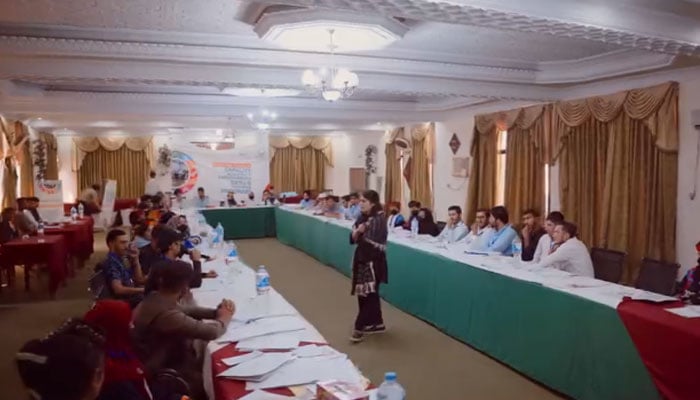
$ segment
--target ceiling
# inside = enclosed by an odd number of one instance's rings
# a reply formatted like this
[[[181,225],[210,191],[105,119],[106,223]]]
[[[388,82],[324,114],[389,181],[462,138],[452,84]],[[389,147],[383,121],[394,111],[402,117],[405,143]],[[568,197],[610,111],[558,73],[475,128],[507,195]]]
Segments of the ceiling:
[[[85,134],[162,133],[225,127],[247,130],[246,113],[265,107],[276,111],[279,116],[272,133],[316,134],[334,132],[378,132],[393,124],[437,119],[441,113],[465,107],[547,101],[563,98],[577,85],[613,78],[690,66],[700,65],[700,3],[682,0],[474,0],[274,0],[259,2],[224,0],[61,0],[4,0],[0,24],[0,114],[26,120],[39,129]],[[360,85],[352,97],[331,104],[310,93],[280,98],[237,97],[222,93],[222,88],[239,87],[304,89],[299,78],[304,69],[330,64],[328,53],[286,50],[259,38],[253,27],[264,16],[291,10],[314,10],[369,19],[386,18],[407,28],[403,38],[380,50],[336,54],[335,63],[359,74]]]

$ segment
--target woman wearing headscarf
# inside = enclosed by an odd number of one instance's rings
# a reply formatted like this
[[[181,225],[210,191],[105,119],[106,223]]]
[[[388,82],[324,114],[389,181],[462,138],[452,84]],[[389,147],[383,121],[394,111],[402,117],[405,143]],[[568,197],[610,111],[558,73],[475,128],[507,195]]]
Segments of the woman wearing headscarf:
[[[419,228],[418,231],[419,234],[425,234],[433,236],[438,236],[440,232],[434,220],[432,212],[427,208],[421,208],[418,213]]]
[[[386,256],[385,252],[388,234],[386,218],[381,206],[378,193],[372,189],[362,193],[359,200],[361,214],[354,224],[350,239],[351,244],[357,244],[353,258],[352,289],[351,293],[357,296],[359,309],[350,340],[354,342],[361,342],[366,334],[381,333],[386,330],[382,316],[379,289],[381,283],[388,283],[388,272]]]

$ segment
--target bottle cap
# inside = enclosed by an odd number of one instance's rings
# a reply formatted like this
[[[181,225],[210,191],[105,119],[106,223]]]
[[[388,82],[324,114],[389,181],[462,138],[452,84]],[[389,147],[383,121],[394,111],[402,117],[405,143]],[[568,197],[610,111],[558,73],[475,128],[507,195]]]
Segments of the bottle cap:
[[[395,381],[396,379],[396,373],[394,372],[389,372],[385,373],[385,380],[388,381]]]

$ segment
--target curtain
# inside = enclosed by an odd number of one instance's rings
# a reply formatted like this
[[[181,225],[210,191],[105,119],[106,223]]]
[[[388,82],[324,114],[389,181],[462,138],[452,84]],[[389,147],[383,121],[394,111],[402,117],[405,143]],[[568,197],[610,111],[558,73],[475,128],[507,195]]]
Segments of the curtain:
[[[637,278],[640,260],[645,256],[666,261],[675,261],[675,233],[676,217],[678,141],[678,83],[671,82],[662,85],[588,99],[556,103],[554,119],[561,142],[561,164],[560,183],[562,199],[562,209],[567,218],[579,224],[581,237],[589,246],[615,249],[628,252],[628,262],[623,279],[630,284]]]
[[[325,183],[325,165],[329,162],[323,151],[309,146],[302,148],[297,148],[293,146],[288,146],[276,149],[274,156],[270,162],[270,174],[271,182],[278,193],[283,192],[292,191],[300,193],[306,190],[323,190]]]
[[[2,195],[2,207],[15,207],[17,193],[16,189],[17,185],[17,178],[16,161],[14,153],[15,149],[14,130],[14,124],[0,117],[0,133],[3,145],[3,161],[2,166],[3,170]]]
[[[308,147],[319,151],[323,154],[327,164],[332,167],[333,165],[333,161],[332,142],[330,137],[314,137],[311,136],[307,137],[269,137],[270,153],[270,160],[272,160],[279,149],[284,149],[290,147],[301,149]]]
[[[484,208],[489,209],[494,206],[496,195],[497,161],[497,130],[495,125],[491,130],[483,134],[475,127],[470,151],[470,155],[472,159],[471,174],[469,181],[468,192],[465,217],[467,221],[473,221],[477,210]]]
[[[385,133],[385,152],[386,158],[385,181],[385,187],[384,196],[385,204],[392,202],[402,202],[402,181],[400,159],[401,155],[394,142],[396,138],[403,138],[404,132],[404,128],[397,128]]]
[[[28,197],[34,195],[34,173],[31,149],[31,142],[29,139],[29,131],[25,125],[19,121],[15,121],[15,139],[21,142],[21,144],[16,155],[17,161],[19,165],[19,193],[20,197]]]
[[[135,151],[124,145],[114,150],[109,150],[100,146],[94,151],[85,154],[77,174],[79,191],[96,183],[102,184],[103,180],[108,179],[117,181],[117,198],[135,198],[142,195],[150,168],[149,159],[145,150]]]
[[[73,143],[72,169],[74,172],[79,171],[85,158],[89,153],[103,149],[110,151],[116,151],[124,146],[129,149],[136,152],[143,151],[147,160],[149,168],[153,169],[155,166],[156,157],[154,157],[154,151],[152,137],[84,137],[74,138]]]
[[[417,200],[425,207],[432,209],[433,202],[432,183],[432,170],[431,166],[434,155],[434,123],[427,123],[412,127],[411,132],[411,146],[412,150],[408,168],[410,171],[408,182],[411,194],[411,200]]]

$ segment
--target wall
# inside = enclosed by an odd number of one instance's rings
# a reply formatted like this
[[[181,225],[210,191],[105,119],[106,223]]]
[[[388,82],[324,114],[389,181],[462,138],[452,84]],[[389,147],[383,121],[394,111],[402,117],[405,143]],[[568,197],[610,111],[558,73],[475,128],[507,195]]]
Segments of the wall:
[[[71,170],[72,150],[73,136],[57,136],[57,150],[59,174],[59,178],[62,182],[63,192],[63,202],[74,202],[79,194],[81,188],[77,188],[77,174]]]
[[[385,170],[386,162],[384,151],[384,144],[383,133],[361,133],[354,134],[350,133],[334,136],[332,139],[334,167],[326,167],[325,175],[326,189],[332,189],[334,194],[342,196],[349,193],[349,169],[355,167],[365,168],[365,149],[370,145],[376,146],[378,151],[376,160],[377,168],[377,173],[370,178],[370,188],[378,191],[383,200],[384,183],[383,179]],[[377,186],[377,176],[382,178],[381,185]]]

